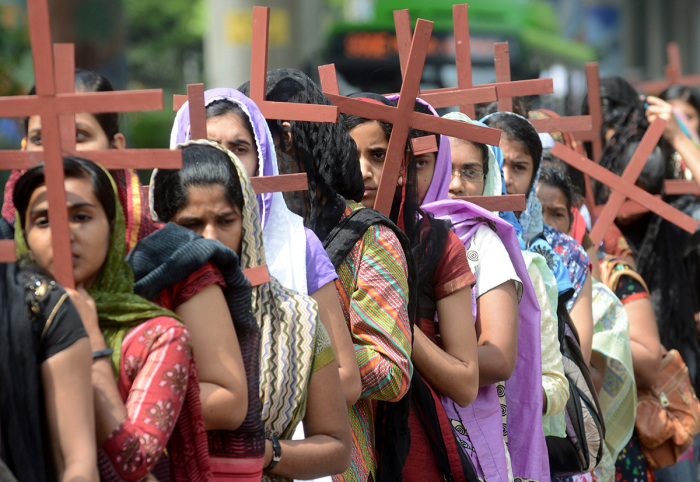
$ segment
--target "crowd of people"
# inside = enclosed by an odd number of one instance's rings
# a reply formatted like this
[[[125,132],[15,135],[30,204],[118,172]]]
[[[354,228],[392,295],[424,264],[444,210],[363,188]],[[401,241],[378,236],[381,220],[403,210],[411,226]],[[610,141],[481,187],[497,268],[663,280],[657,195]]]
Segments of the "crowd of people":
[[[182,153],[182,169],[153,171],[150,186],[143,186],[134,170],[107,170],[80,155],[63,158],[75,290],[55,283],[44,164],[12,173],[5,187],[0,238],[16,240],[17,263],[0,264],[0,481],[190,480],[478,481],[696,481],[698,451],[691,446],[673,465],[652,472],[634,426],[638,390],[656,385],[666,350],[679,350],[695,387],[699,387],[700,240],[651,212],[619,218],[599,246],[588,237],[597,209],[587,205],[585,176],[551,154],[555,140],[591,157],[590,148],[567,133],[538,134],[529,119],[558,117],[550,111],[494,112],[495,105],[477,105],[478,120],[450,111],[447,119],[500,129],[499,148],[411,129],[388,217],[373,209],[392,130],[390,123],[343,113],[337,124],[265,119],[244,86],[205,91],[207,139],[191,139],[188,103],[176,114],[169,143]],[[700,205],[694,196],[665,196],[664,179],[700,179],[700,95],[691,88],[674,86],[659,97],[643,97],[621,78],[600,79],[604,116],[601,165],[621,175],[650,123],[659,116],[669,121],[662,139],[645,166],[636,184],[700,220]],[[299,70],[281,69],[267,73],[267,101],[332,105],[316,84]],[[76,114],[76,150],[122,149],[127,145],[116,114]],[[309,190],[255,194],[252,177],[306,173]],[[528,206],[522,212],[492,212],[468,202],[468,196],[496,196],[525,194]],[[76,92],[112,91],[109,80],[93,72],[76,69]],[[26,151],[42,150],[41,118],[33,115],[24,121]],[[352,95],[366,102],[396,107],[399,97],[366,92]],[[252,287],[242,271],[266,265],[270,281]],[[434,135],[438,151],[414,153],[410,139]],[[595,203],[605,204],[611,189],[593,181]],[[577,432],[572,407],[585,412],[584,432]],[[416,98],[415,111],[438,116],[429,104]]]

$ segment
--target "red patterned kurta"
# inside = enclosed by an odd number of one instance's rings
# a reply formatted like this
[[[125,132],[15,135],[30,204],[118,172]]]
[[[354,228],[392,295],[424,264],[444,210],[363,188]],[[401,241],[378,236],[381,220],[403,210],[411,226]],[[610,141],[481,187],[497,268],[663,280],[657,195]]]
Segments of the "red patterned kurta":
[[[135,327],[123,339],[118,384],[120,394],[126,405],[127,417],[110,436],[99,451],[99,465],[101,481],[140,480],[150,473],[167,448],[172,469],[171,473],[174,480],[205,480],[210,477],[207,444],[201,412],[198,381],[187,330],[182,324],[170,317],[157,317]]]

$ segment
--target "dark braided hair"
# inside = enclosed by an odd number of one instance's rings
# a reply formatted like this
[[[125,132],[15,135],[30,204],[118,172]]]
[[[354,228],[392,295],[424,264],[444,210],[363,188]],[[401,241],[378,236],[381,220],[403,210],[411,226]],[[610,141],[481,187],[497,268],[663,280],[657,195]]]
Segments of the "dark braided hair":
[[[345,199],[360,201],[365,190],[355,146],[341,118],[338,123],[290,121],[287,127],[284,120],[269,120],[268,125],[275,139],[284,140],[284,133],[291,133],[292,146],[284,145],[276,152],[280,174],[307,172],[309,189],[305,192],[285,193],[285,200],[290,210],[303,217],[305,226],[313,230],[322,242],[339,221],[345,209]],[[294,69],[279,69],[268,72],[266,99],[270,101],[308,104],[333,105],[316,84],[302,72]],[[243,94],[249,95],[249,81],[238,88]],[[294,150],[294,157],[287,153],[287,149]]]

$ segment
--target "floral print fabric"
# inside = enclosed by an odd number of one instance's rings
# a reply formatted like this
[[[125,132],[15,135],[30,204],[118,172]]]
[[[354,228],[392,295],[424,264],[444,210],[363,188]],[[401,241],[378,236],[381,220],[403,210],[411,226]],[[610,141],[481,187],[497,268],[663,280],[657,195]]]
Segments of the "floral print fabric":
[[[99,464],[101,480],[140,480],[151,472],[168,447],[182,409],[185,404],[189,383],[198,384],[187,330],[182,324],[169,317],[157,317],[139,325],[129,332],[123,341],[118,382],[119,392],[126,405],[127,417],[112,433],[99,451]],[[171,448],[168,452],[173,468],[181,465],[180,454]],[[206,438],[201,418],[195,428],[206,450]]]

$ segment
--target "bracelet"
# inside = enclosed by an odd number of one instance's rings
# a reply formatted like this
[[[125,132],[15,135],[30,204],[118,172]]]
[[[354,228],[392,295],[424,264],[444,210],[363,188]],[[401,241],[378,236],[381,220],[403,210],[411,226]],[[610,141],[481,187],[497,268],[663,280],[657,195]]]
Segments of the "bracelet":
[[[104,349],[92,352],[92,357],[93,359],[97,359],[111,356],[114,352],[114,350],[110,348],[106,348],[108,349]]]
[[[278,437],[275,433],[269,432],[266,435],[266,439],[270,440],[272,445],[273,451],[273,456],[271,461],[268,466],[263,469],[266,471],[272,470],[278,464],[281,459],[281,446]]]

